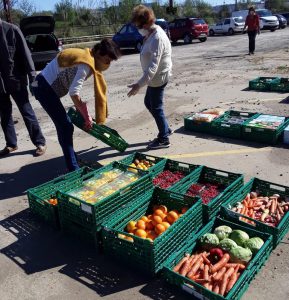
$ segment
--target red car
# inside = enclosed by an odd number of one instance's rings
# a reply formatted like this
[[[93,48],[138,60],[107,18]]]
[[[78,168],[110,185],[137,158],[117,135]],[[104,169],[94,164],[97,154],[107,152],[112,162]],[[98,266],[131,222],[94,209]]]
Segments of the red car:
[[[173,21],[169,23],[170,36],[173,43],[175,43],[179,40],[184,40],[184,43],[187,44],[191,43],[193,39],[198,39],[202,42],[205,42],[207,39],[209,27],[208,26],[204,20],[200,18],[191,18],[188,17],[184,18],[178,18]]]

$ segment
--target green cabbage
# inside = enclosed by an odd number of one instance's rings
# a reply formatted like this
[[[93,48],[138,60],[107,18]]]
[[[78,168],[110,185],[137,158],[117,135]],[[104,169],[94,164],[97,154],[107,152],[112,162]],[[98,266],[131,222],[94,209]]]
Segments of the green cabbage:
[[[216,228],[215,227],[214,234],[216,234],[220,241],[221,240],[222,240],[229,237],[229,235],[232,231],[231,227],[224,225],[222,226],[220,226]]]
[[[238,246],[234,248],[229,252],[230,258],[230,262],[237,263],[247,263],[251,260],[252,256],[252,253],[250,249]]]
[[[249,235],[245,232],[241,230],[233,230],[229,236],[229,238],[236,242],[239,246],[244,246],[244,244],[248,239],[249,241]]]
[[[245,247],[250,249],[251,250],[253,254],[255,254],[259,251],[262,246],[263,246],[264,242],[261,238],[257,237],[253,237],[246,241],[244,245]]]
[[[232,240],[228,238],[226,238],[221,241],[220,240],[219,247],[225,251],[229,252],[232,249],[236,247],[238,247],[238,246],[235,241]]]
[[[210,233],[207,233],[200,238],[200,243],[203,249],[209,250],[210,249],[219,245],[219,241],[218,237],[214,234]]]

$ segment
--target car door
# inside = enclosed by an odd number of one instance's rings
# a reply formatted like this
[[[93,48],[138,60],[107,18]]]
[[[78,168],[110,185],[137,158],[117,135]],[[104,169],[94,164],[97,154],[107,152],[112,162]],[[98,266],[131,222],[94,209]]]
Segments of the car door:
[[[230,18],[226,18],[224,21],[222,28],[223,29],[223,33],[227,33],[230,27]]]
[[[126,47],[127,43],[126,41],[127,39],[127,25],[124,25],[117,33],[113,38],[113,39],[118,46],[121,47]]]
[[[215,27],[215,33],[223,33],[223,28],[222,30],[223,22],[220,22],[216,24]]]
[[[138,41],[142,39],[142,38],[138,31],[136,27],[130,24],[128,25],[127,26],[127,33],[126,31],[127,39],[126,38],[127,46],[129,47],[134,47]]]

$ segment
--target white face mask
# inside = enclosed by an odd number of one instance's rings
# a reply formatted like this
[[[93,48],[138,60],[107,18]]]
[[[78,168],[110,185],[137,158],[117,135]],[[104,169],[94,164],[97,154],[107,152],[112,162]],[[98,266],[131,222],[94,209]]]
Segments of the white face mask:
[[[149,32],[147,29],[138,29],[138,31],[141,35],[145,37],[146,36],[150,33]]]

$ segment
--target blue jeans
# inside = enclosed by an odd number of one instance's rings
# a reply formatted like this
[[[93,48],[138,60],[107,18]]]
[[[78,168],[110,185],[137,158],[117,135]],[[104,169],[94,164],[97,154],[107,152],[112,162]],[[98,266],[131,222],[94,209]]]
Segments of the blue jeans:
[[[27,86],[23,85],[18,89],[16,89],[9,94],[0,94],[0,112],[1,126],[4,133],[7,148],[8,147],[13,147],[13,148],[17,146],[17,138],[13,119],[12,114],[12,103],[10,98],[10,94],[15,102],[22,116],[32,142],[36,146],[45,145],[46,141],[43,135],[37,119],[35,115],[34,111],[29,101]]]
[[[145,98],[144,99],[144,103],[146,107],[152,115],[154,118],[159,131],[158,136],[159,139],[166,142],[171,131],[169,128],[168,123],[164,114],[163,108],[163,104],[164,88],[166,87],[167,83],[165,83],[165,84],[159,87],[152,87],[148,86],[146,92]]]
[[[74,127],[62,104],[60,99],[42,75],[37,75],[36,80],[38,83],[38,87],[33,87],[33,90],[35,97],[40,103],[52,120],[57,130],[58,140],[63,152],[67,167],[69,171],[73,171],[79,168],[76,155],[74,151],[73,144],[73,137]]]

